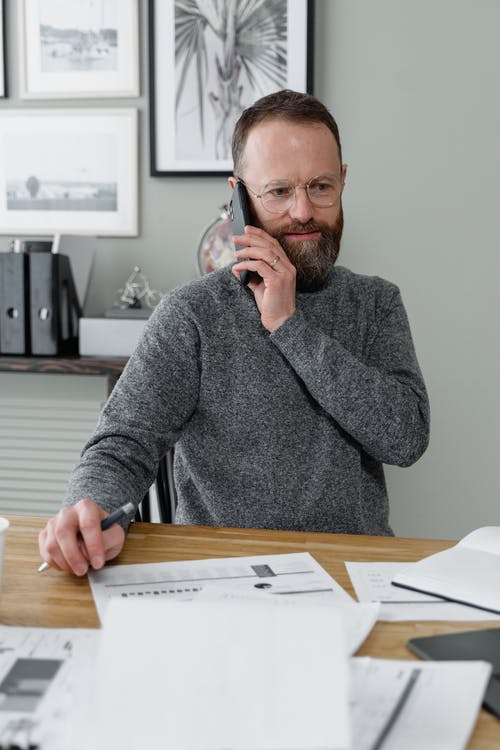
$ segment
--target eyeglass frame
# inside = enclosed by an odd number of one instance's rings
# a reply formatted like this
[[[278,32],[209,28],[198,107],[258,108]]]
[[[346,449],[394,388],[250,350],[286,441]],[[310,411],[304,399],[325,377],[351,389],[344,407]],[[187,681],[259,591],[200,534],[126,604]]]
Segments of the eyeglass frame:
[[[304,188],[308,199],[311,204],[317,208],[329,208],[335,205],[341,196],[345,185],[345,180],[332,173],[322,173],[312,177],[307,182],[295,185],[287,180],[274,180],[265,184],[261,189],[260,194],[251,189],[247,183],[241,178],[236,175],[236,180],[243,184],[247,190],[251,193],[253,197],[259,199],[263,208],[270,213],[280,214],[288,211],[291,206],[293,206],[296,200],[296,191],[300,188]],[[331,203],[323,205],[319,205],[311,199],[308,189],[311,183],[323,177],[326,178],[332,178],[340,183],[340,189],[339,196]],[[293,196],[291,201],[287,207],[279,211],[275,212],[266,207],[262,199],[264,193],[266,188],[274,184],[279,185],[280,182],[293,188]]]

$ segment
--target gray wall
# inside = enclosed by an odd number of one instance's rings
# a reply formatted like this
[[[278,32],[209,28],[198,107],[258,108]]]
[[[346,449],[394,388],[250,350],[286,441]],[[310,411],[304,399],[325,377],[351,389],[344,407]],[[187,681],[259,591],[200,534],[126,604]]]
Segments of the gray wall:
[[[401,286],[432,404],[432,440],[425,457],[410,469],[387,471],[394,529],[399,535],[453,538],[483,524],[500,524],[498,471],[496,465],[499,404],[497,389],[500,360],[498,328],[500,261],[498,250],[500,96],[500,2],[493,0],[316,0],[315,47],[315,92],[332,109],[339,123],[349,170],[344,202],[346,223],[341,262],[355,270],[387,277]],[[87,314],[100,314],[109,304],[111,295],[135,263],[139,263],[157,287],[165,290],[195,276],[194,249],[202,230],[229,196],[224,178],[149,178],[147,88],[147,2],[141,1],[142,97],[132,100],[64,102],[64,106],[138,106],[140,111],[140,236],[134,239],[101,239],[92,279]],[[7,0],[10,98],[0,102],[0,108],[16,106],[61,106],[57,103],[19,101],[16,53],[16,4]]]

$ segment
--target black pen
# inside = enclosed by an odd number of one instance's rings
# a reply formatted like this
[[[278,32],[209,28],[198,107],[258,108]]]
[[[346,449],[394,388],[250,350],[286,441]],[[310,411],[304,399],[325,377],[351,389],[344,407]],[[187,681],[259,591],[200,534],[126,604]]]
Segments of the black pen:
[[[133,512],[135,509],[134,503],[129,502],[119,508],[101,521],[101,530],[104,531],[115,523],[119,521],[125,516]],[[38,573],[44,572],[48,568],[50,567],[47,562],[43,562],[38,569]]]

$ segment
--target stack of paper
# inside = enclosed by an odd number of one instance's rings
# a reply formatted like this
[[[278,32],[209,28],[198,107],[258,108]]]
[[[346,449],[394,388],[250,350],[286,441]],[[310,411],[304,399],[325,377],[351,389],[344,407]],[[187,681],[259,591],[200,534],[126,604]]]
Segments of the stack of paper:
[[[174,747],[178,750],[219,750],[226,747],[235,750],[338,750],[345,748],[356,750],[423,750],[463,750],[472,732],[492,667],[485,662],[421,662],[355,658],[347,661],[342,644],[342,632],[335,608],[312,604],[294,608],[262,602],[157,601],[115,600],[107,607],[89,714],[91,719],[82,747],[98,750]],[[122,714],[130,699],[136,721],[127,722]],[[140,633],[141,648],[130,648]]]
[[[93,733],[84,744],[97,750],[135,750],[142,747],[149,749],[202,750],[264,750],[326,748],[346,749],[350,747],[350,727],[348,709],[348,662],[342,643],[342,629],[339,617],[334,608],[321,607],[320,611],[312,604],[293,609],[246,602],[220,603],[114,599],[108,606],[104,622],[91,711]],[[132,712],[134,721],[126,720]]]
[[[345,591],[319,564],[309,553],[297,553],[231,558],[225,558],[118,566],[112,566],[88,573],[100,619],[103,620],[108,604],[115,598],[131,600],[171,600],[188,602],[200,599],[216,601],[257,601],[286,604],[294,608],[312,602],[336,607],[342,618],[346,653],[353,655],[366,638],[376,622],[379,609],[378,604],[357,604]]]

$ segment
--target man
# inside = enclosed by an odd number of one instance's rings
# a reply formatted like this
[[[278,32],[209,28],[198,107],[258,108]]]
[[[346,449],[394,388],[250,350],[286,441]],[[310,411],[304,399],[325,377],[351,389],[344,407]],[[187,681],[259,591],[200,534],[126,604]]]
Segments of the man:
[[[101,533],[100,520],[125,501],[138,502],[152,482],[160,457],[174,444],[178,523],[391,535],[382,462],[406,466],[418,459],[428,444],[429,410],[426,392],[415,355],[406,314],[397,287],[381,279],[361,276],[334,265],[339,251],[343,222],[341,196],[346,178],[337,126],[328,110],[312,96],[284,90],[261,99],[243,113],[236,126],[233,141],[234,176],[228,179],[232,188],[239,178],[247,188],[254,222],[235,240],[237,263],[172,291],[163,299],[149,321],[137,349],[104,408],[96,430],[70,480],[66,505],[40,534],[40,554],[52,566],[81,575],[118,554],[124,542],[126,522]],[[242,270],[251,271],[248,287],[238,282]]]

